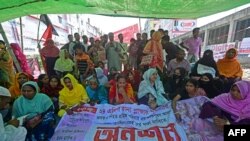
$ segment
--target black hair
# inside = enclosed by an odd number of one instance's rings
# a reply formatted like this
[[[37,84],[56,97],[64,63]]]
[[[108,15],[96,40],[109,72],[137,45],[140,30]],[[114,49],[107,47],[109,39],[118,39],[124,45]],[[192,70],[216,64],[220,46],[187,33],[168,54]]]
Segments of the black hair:
[[[124,34],[120,33],[118,34],[118,38]]]
[[[158,31],[163,32],[165,31],[161,28],[159,28]]]
[[[194,79],[190,79],[188,80],[187,80],[186,84],[189,83],[193,84],[197,89],[199,86],[199,81]]]
[[[195,32],[200,30],[200,28],[194,28],[192,32],[194,33]]]
[[[75,44],[73,48],[76,50],[77,49],[82,49],[84,52],[84,46],[80,43],[76,43],[78,44]]]
[[[54,77],[58,82],[59,84],[60,82],[60,78],[58,76],[54,75],[49,78],[49,83]]]
[[[135,41],[136,41],[133,37],[132,39],[131,37],[130,42]]]
[[[185,77],[187,73],[188,72],[184,69],[186,68],[180,67],[178,67],[174,70],[179,70],[182,77]]]
[[[44,85],[42,81],[42,79],[48,74],[41,74],[38,76],[38,80],[37,83],[40,89],[42,89]]]
[[[127,80],[127,77],[125,75],[121,74],[120,73],[117,77],[116,81],[117,81],[122,78],[125,78],[123,79]]]
[[[72,80],[68,77],[64,77],[63,80],[64,81],[67,79]]]
[[[167,35],[165,35],[162,37],[162,41],[163,40],[169,41],[170,39],[171,38]]]
[[[4,44],[6,43],[2,40],[0,40],[0,44],[6,45]]]
[[[186,52],[182,49],[178,48],[176,52],[176,54],[183,53],[184,53]]]

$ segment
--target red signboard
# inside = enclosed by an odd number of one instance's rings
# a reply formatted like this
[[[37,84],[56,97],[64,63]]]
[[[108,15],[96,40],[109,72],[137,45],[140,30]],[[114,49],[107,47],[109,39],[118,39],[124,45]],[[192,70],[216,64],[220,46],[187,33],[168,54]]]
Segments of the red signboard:
[[[139,31],[138,24],[135,24],[130,26],[115,32],[114,33],[114,40],[119,41],[118,36],[118,34],[122,33],[123,34],[123,38],[124,38],[123,42],[128,43],[130,42],[130,39],[135,37],[136,33],[140,32]]]

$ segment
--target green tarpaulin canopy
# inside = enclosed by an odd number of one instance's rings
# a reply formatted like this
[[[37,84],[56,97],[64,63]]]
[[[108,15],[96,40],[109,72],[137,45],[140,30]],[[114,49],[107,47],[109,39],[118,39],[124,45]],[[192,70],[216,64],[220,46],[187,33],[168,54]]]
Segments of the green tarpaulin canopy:
[[[0,9],[0,22],[1,22],[15,18],[32,14],[74,14],[79,13],[97,14],[117,16],[141,17],[164,18],[197,18],[210,15],[237,7],[246,4],[250,2],[250,0],[1,0]]]

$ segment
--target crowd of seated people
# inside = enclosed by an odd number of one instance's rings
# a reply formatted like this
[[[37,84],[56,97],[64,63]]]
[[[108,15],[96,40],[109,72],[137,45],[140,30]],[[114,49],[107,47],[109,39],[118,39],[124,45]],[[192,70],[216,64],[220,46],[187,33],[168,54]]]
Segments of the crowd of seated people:
[[[100,104],[110,104],[114,105],[125,104],[144,104],[153,110],[171,101],[173,110],[177,119],[181,119],[176,109],[176,105],[179,101],[199,96],[205,96],[212,100],[211,102],[204,104],[200,117],[204,119],[213,117],[215,126],[222,130],[224,124],[249,124],[250,96],[250,82],[241,80],[243,72],[239,62],[237,60],[237,50],[232,48],[227,51],[224,58],[217,61],[214,60],[212,50],[208,50],[204,52],[203,57],[198,60],[192,68],[188,60],[186,60],[186,54],[184,50],[180,48],[176,48],[170,60],[168,60],[168,64],[164,64],[162,53],[161,37],[168,38],[167,35],[163,35],[158,31],[152,34],[152,40],[133,39],[132,50],[134,54],[139,50],[135,48],[140,48],[140,57],[134,56],[133,59],[141,59],[136,61],[132,60],[124,62],[124,55],[121,51],[120,43],[113,40],[113,34],[109,34],[110,41],[105,43],[103,40],[94,42],[98,45],[93,45],[93,49],[85,47],[78,39],[79,34],[75,34],[76,41],[70,41],[60,52],[60,57],[55,62],[54,67],[47,70],[54,70],[54,73],[41,74],[36,81],[24,72],[16,73],[14,81],[11,86],[1,85],[0,90],[0,108],[1,112],[0,119],[0,123],[5,122],[16,134],[20,139],[25,138],[28,140],[45,138],[50,139],[54,132],[56,121],[56,117],[61,117],[67,114],[71,115],[73,107],[87,103],[91,105]],[[136,62],[141,62],[142,57],[148,55],[156,55],[155,65],[151,66],[142,66]],[[108,62],[99,58],[98,53],[105,51],[109,54],[116,53],[116,56],[109,56]],[[26,120],[21,128],[15,119],[26,115]],[[6,130],[0,132],[1,137],[3,133],[7,137],[13,139],[7,132],[7,127],[2,127]],[[52,55],[59,57],[59,51],[54,49],[57,54]],[[164,49],[168,49],[168,44],[164,44]],[[220,112],[216,107],[220,107],[224,112]],[[6,109],[10,110],[11,114],[6,114]],[[7,121],[9,115],[14,118]],[[116,63],[113,66],[110,62]],[[44,50],[44,54],[49,53]],[[46,59],[51,59],[48,55]],[[121,71],[122,65],[124,69]],[[114,58],[120,56],[121,58]]]

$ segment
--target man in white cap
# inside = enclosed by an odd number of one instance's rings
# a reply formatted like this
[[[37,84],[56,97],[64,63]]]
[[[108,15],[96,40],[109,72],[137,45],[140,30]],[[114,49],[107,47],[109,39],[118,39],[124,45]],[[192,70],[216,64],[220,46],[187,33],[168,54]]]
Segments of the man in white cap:
[[[9,107],[9,104],[11,100],[11,95],[8,89],[5,88],[0,86],[0,141],[24,141],[26,137],[27,131],[24,127],[19,126],[19,122],[17,119],[13,119],[6,123],[4,123],[3,118],[7,115]]]

